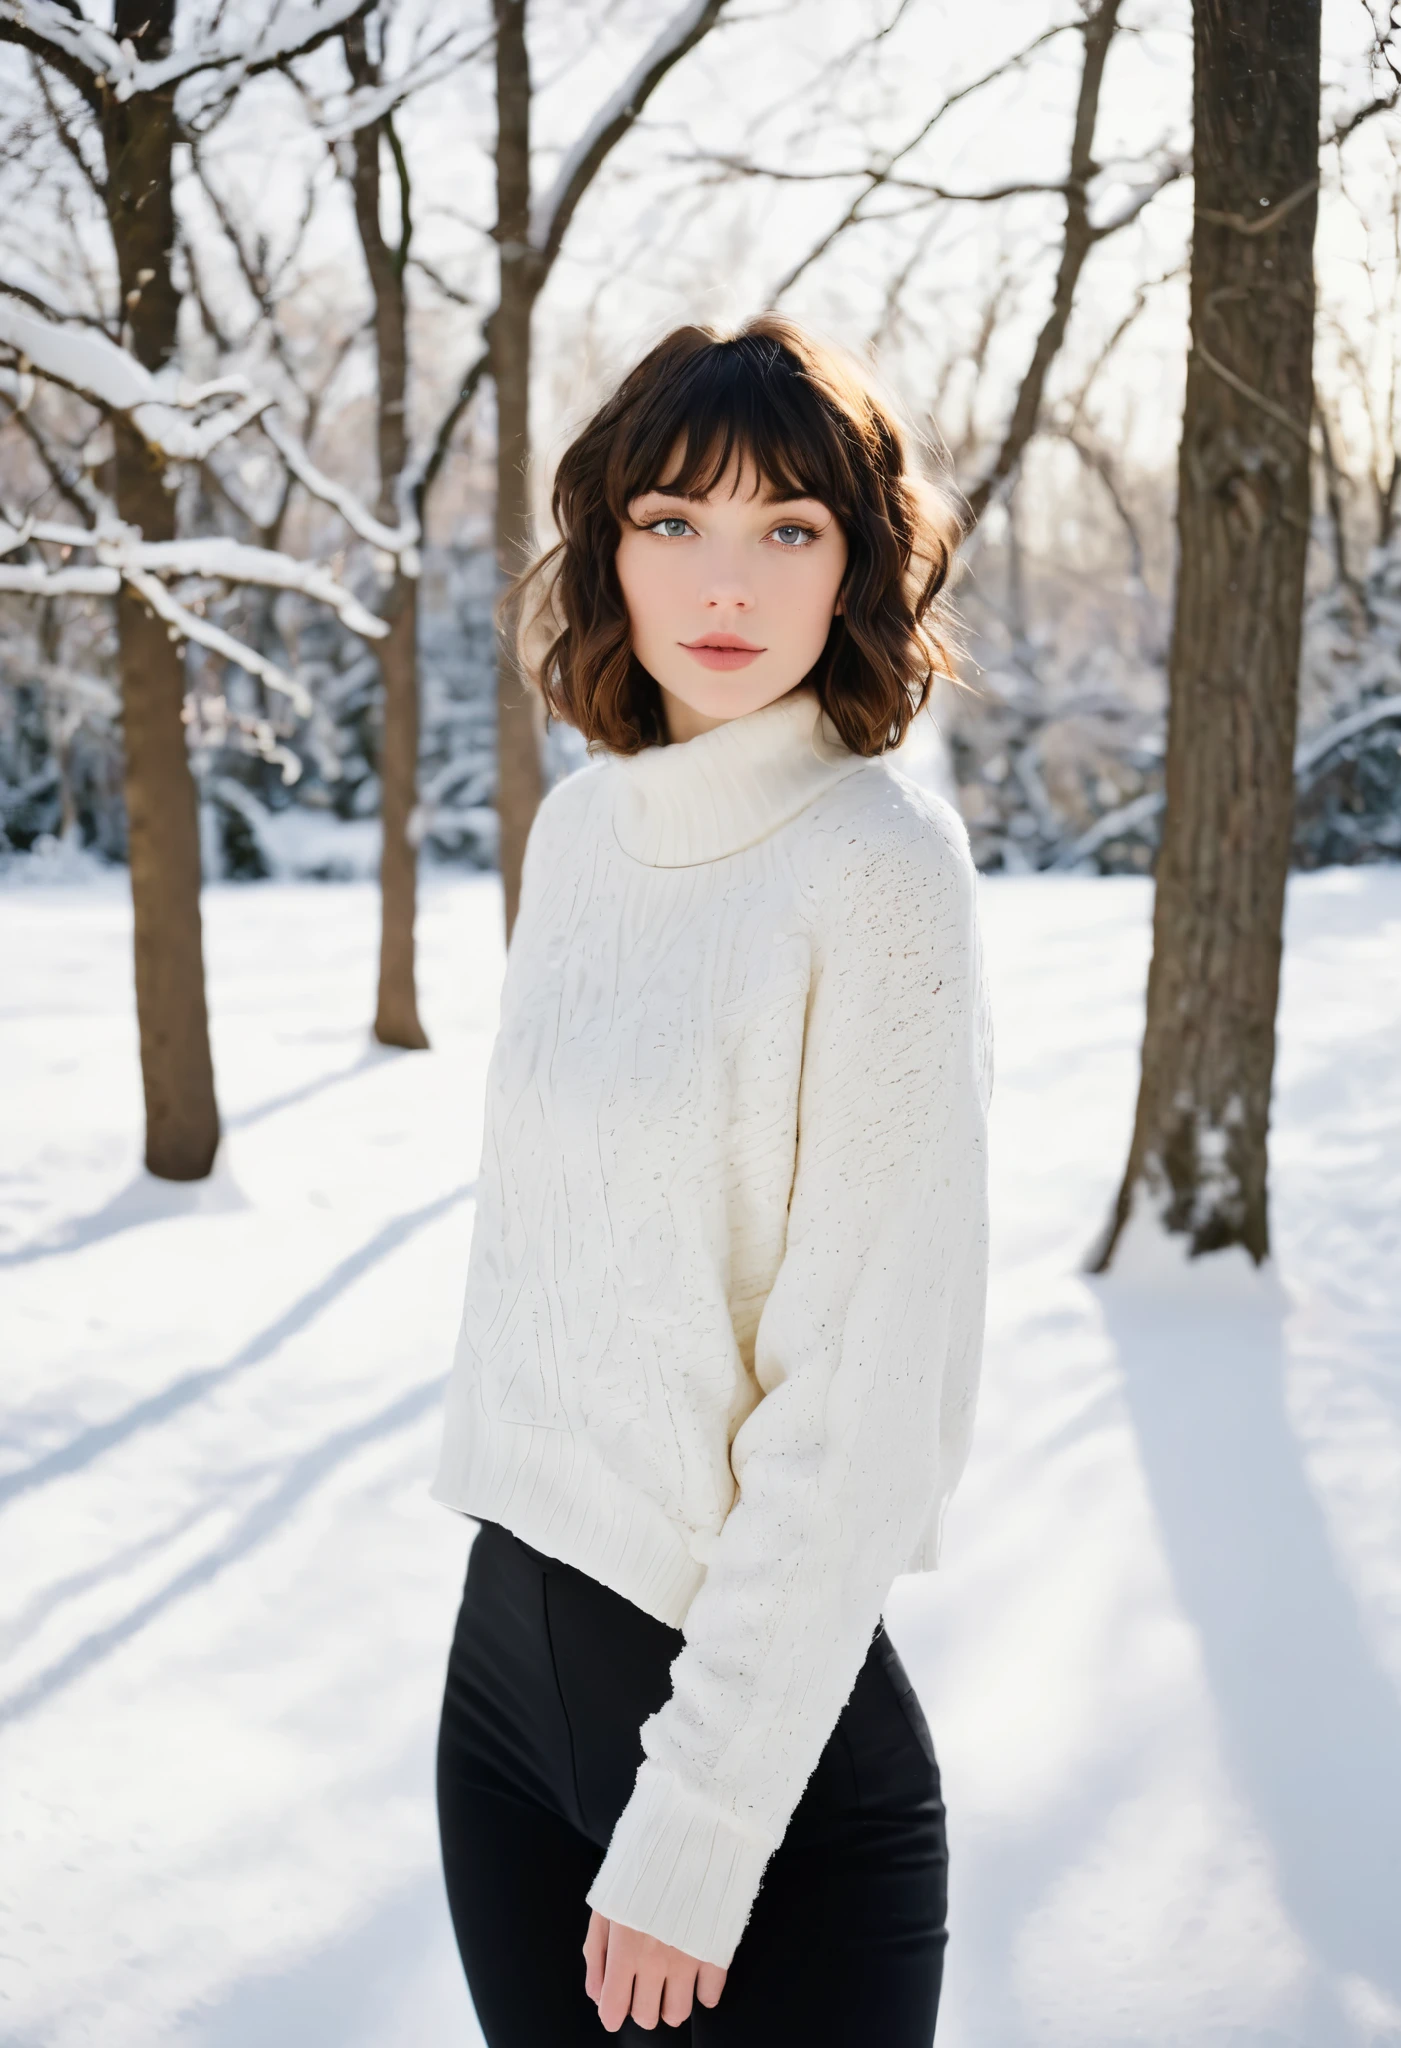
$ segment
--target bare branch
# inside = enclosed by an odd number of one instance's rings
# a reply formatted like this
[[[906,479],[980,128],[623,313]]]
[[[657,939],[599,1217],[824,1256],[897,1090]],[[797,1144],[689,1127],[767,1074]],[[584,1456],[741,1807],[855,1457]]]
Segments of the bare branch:
[[[1306,447],[1310,445],[1308,433],[1291,414],[1224,364],[1199,341],[1193,344],[1192,351],[1209,371],[1238,394],[1254,405],[1286,430]]]
[[[1051,429],[1072,448],[1081,461],[1101,482],[1123,529],[1128,542],[1131,560],[1131,574],[1135,582],[1141,585],[1144,580],[1144,551],[1137,524],[1124,496],[1115,466],[1107,452],[1085,438],[1072,426]]]
[[[110,507],[70,452],[55,448],[34,419],[29,408],[11,404],[11,418],[29,440],[47,473],[53,490],[76,510],[96,520],[110,513]]]
[[[443,297],[467,310],[479,310],[479,301],[452,284],[433,263],[418,255],[409,255],[408,267],[419,271]]]
[[[769,306],[774,307],[808,270],[813,267],[839,238],[863,218],[862,205],[876,187],[869,182],[851,203],[847,210],[823,236],[819,238],[786,274],[770,293]]]
[[[54,131],[61,145],[77,167],[86,184],[101,204],[106,205],[106,180],[88,163],[80,144],[53,92],[46,65],[31,52],[31,71]]]
[[[1318,191],[1320,182],[1315,178],[1310,180],[1257,217],[1246,217],[1237,213],[1206,208],[1197,208],[1196,217],[1230,229],[1244,237],[1257,237],[1274,230],[1289,215]]]
[[[1087,188],[1094,173],[1093,141],[1106,58],[1116,27],[1120,0],[1102,0],[1083,23],[1084,57],[1071,146],[1062,250],[1050,310],[1021,383],[1003,440],[991,467],[968,494],[969,515],[975,525],[1016,467],[1037,426],[1047,376],[1064,337],[1081,271],[1096,238],[1088,217]]]
[[[195,142],[191,148],[191,166],[230,247],[247,290],[271,338],[274,353],[289,377],[296,382],[295,367],[291,360],[274,301],[272,285],[260,262],[247,248],[236,217],[210,176],[202,151]],[[309,209],[304,206],[302,226],[304,230]],[[193,238],[186,236],[187,254]]]
[[[896,168],[924,142],[942,120],[959,103],[1024,65],[1038,49],[1065,31],[1071,24],[1057,24],[1033,37],[1031,41],[985,73],[947,95],[906,142],[888,156],[883,163],[836,175],[862,177],[866,182],[841,219],[801,258],[770,296],[770,304],[775,306],[796,281],[847,231],[868,217],[861,211],[864,200],[891,180]],[[1064,191],[1064,185],[1023,189]],[[930,197],[952,197],[924,187]],[[980,195],[966,194],[960,196],[976,200]],[[734,168],[749,171],[749,167],[736,164]]]
[[[234,347],[234,340],[219,318],[206,291],[201,267],[196,252],[196,237],[182,232],[179,244],[187,269],[190,291],[199,313],[204,328],[223,354],[230,354]]]
[[[932,181],[894,175],[882,166],[860,166],[806,171],[754,164],[742,159],[716,155],[676,158],[672,161],[712,163],[740,175],[790,183],[827,183],[858,178],[867,181],[862,197],[879,188],[919,194],[931,199],[960,203],[994,203],[1020,195],[1064,195],[1067,189],[1065,181],[1017,181],[979,191],[956,190]]]
[[[1090,394],[1098,378],[1123,339],[1147,306],[1150,293],[1184,274],[1186,265],[1179,263],[1157,277],[1139,285],[1128,308],[1102,345],[1076,395],[1067,425],[1070,430],[1077,429],[1086,409]]]
[[[98,317],[80,312],[62,313],[32,291],[9,280],[0,279],[0,293],[20,301],[51,322],[71,321],[76,324],[106,333],[105,323]]]
[[[480,384],[490,367],[490,347],[488,343],[469,366],[463,376],[457,395],[440,423],[429,453],[411,487],[412,500],[419,525],[423,526],[425,501],[443,465],[460,421],[472,403]]]
[[[1190,170],[1190,156],[1166,152],[1149,178],[1142,184],[1132,189],[1118,209],[1091,227],[1091,240],[1096,243],[1130,225],[1163,190]]]
[[[1401,99],[1401,86],[1397,86],[1388,94],[1363,105],[1341,121],[1328,133],[1320,138],[1320,148],[1341,147],[1357,129],[1377,115],[1395,109]]]

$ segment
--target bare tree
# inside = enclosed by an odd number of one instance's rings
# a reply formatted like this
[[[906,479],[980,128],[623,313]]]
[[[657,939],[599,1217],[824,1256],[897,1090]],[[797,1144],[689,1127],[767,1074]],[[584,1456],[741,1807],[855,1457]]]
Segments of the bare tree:
[[[384,693],[380,766],[381,804],[381,941],[374,1035],[382,1044],[423,1049],[428,1042],[418,1014],[414,958],[417,868],[412,822],[416,802],[419,737],[417,560],[400,554],[380,608],[391,630],[377,649]],[[376,437],[379,483],[378,515],[388,526],[399,518],[399,494],[409,461],[408,383],[409,373],[408,310],[405,273],[413,227],[408,169],[390,108],[356,128],[350,141],[355,219],[373,298],[377,376]],[[364,18],[348,25],[343,42],[353,88],[367,93],[381,84],[380,69],[367,44]],[[391,151],[398,181],[399,233],[393,244],[385,239],[382,222],[381,171],[385,149]]]
[[[1257,1262],[1268,1255],[1267,1148],[1284,892],[1290,849],[1300,633],[1308,532],[1314,290],[1312,254],[1318,183],[1320,0],[1281,0],[1244,12],[1222,0],[1194,0],[1195,216],[1192,247],[1191,343],[1178,475],[1179,568],[1170,664],[1165,823],[1158,865],[1146,1032],[1136,1119],[1122,1189],[1093,1265],[1102,1271],[1139,1199],[1153,1203],[1166,1230],[1186,1236],[1193,1254],[1241,1244]]]
[[[720,17],[725,0],[684,0],[631,71],[600,106],[566,152],[550,189],[533,197],[531,158],[532,88],[526,30],[528,0],[494,0],[498,127],[495,154],[497,198],[498,302],[486,322],[483,351],[473,360],[433,440],[418,491],[420,506],[442,467],[458,423],[486,374],[494,381],[497,405],[497,500],[495,529],[498,575],[503,587],[522,567],[530,548],[529,486],[530,438],[529,398],[533,310],[559,256],[575,213],[609,156],[634,126],[655,91],[680,60],[704,38]],[[498,818],[507,933],[515,923],[525,842],[542,793],[537,709],[519,673],[509,641],[503,636],[498,647]]]
[[[93,526],[5,536],[6,553],[44,543],[96,552],[93,568],[57,568],[40,560],[4,572],[5,587],[45,594],[81,586],[116,597],[138,1009],[149,1169],[166,1179],[195,1179],[210,1172],[219,1137],[204,984],[196,794],[187,758],[183,640],[201,641],[282,685],[281,672],[185,608],[167,591],[162,576],[206,573],[306,588],[301,567],[266,551],[246,550],[240,565],[226,547],[196,563],[197,543],[178,540],[170,462],[199,460],[269,403],[249,393],[230,407],[227,382],[206,394],[220,409],[211,423],[193,424],[174,379],[180,293],[172,261],[176,242],[173,155],[182,131],[175,94],[188,80],[205,79],[217,104],[245,81],[319,45],[364,9],[365,0],[326,0],[241,39],[196,31],[179,41],[176,0],[116,0],[111,32],[53,0],[6,0],[0,11],[0,39],[28,49],[44,76],[44,91],[62,145],[77,162],[105,214],[117,275],[122,346],[103,338],[103,319],[88,316],[79,336],[54,323],[32,294],[12,289],[0,305],[0,336],[19,360],[96,404],[112,426],[115,520],[95,501]],[[95,169],[58,99],[73,94],[102,165]]]

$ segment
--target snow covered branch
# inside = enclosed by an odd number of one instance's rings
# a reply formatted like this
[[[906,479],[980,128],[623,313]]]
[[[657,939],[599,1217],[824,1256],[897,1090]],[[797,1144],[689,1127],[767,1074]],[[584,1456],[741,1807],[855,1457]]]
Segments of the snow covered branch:
[[[389,629],[384,621],[369,611],[325,569],[273,550],[246,545],[218,536],[159,543],[141,543],[131,551],[139,566],[163,575],[188,576],[295,592],[328,606],[357,636],[374,639],[386,636]],[[105,544],[99,544],[99,559],[105,559]]]
[[[1294,763],[1296,782],[1305,787],[1315,779],[1315,772],[1337,747],[1382,723],[1401,720],[1401,694],[1370,701],[1351,714],[1338,720],[1298,748]]]
[[[355,534],[375,547],[397,558],[405,574],[417,575],[419,563],[418,554],[419,526],[412,516],[398,528],[390,528],[374,517],[349,488],[330,479],[314,464],[306,449],[276,413],[268,412],[261,418],[262,429],[298,480],[309,493],[336,510]]]
[[[682,57],[702,39],[718,18],[725,0],[686,0],[660,32],[627,78],[601,106],[563,158],[553,184],[532,209],[530,236],[531,246],[549,261],[557,254],[572,215],[599,168],[618,141],[632,127],[657,86]]]
[[[287,696],[300,716],[310,716],[313,703],[305,687],[270,660],[180,603],[154,575],[128,564],[122,572],[128,584],[158,616],[164,618],[176,634],[200,644],[263,680],[268,686]]]
[[[39,596],[113,596],[120,589],[121,577],[117,569],[105,567],[53,567],[45,563],[14,565],[0,563],[0,593]]]
[[[120,41],[60,0],[0,0],[0,30],[7,26],[16,32],[13,37],[40,54],[57,53],[70,77],[75,69],[92,84],[124,102],[144,93],[163,90],[201,72],[221,71],[229,88],[316,48],[369,8],[369,0],[312,0],[312,4],[275,7],[269,24],[247,40],[199,39],[156,60],[139,60],[130,42]]]
[[[132,354],[93,328],[62,325],[28,309],[12,294],[0,286],[0,341],[16,352],[23,370],[30,369],[102,408],[127,415],[152,449],[172,459],[198,462],[267,407],[271,398],[251,391],[245,379],[234,377],[194,386],[172,369],[152,374]],[[231,401],[205,420],[191,420],[191,412],[217,401]]]
[[[419,527],[412,517],[394,529],[377,520],[349,488],[323,475],[288,425],[270,413],[272,394],[253,391],[243,377],[229,377],[194,386],[172,369],[151,373],[132,354],[95,329],[67,327],[33,312],[0,286],[0,341],[16,352],[23,374],[32,370],[106,410],[124,413],[155,451],[175,461],[201,462],[217,447],[256,418],[294,476],[314,496],[333,507],[357,536],[397,559],[408,574],[417,574]],[[188,417],[195,409],[224,401],[219,411],[199,422]]]
[[[124,581],[181,635],[218,653],[289,697],[302,716],[311,712],[310,700],[302,686],[273,663],[185,605],[167,589],[161,577],[191,577],[237,585],[294,591],[330,608],[352,632],[371,639],[385,637],[389,626],[369,611],[325,569],[270,550],[249,546],[219,536],[159,543],[146,543],[131,529],[112,523],[91,529],[56,522],[27,520],[14,525],[0,521],[0,557],[33,542],[92,551],[97,561],[92,566],[34,562],[14,565],[0,562],[0,592],[40,596],[77,595],[114,596]]]

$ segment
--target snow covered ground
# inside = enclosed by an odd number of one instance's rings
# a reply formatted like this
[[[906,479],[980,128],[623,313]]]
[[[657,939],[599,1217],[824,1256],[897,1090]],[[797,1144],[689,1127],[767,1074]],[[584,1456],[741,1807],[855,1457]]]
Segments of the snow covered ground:
[[[424,2048],[476,2042],[437,1879],[430,1771],[438,1689],[466,1546],[465,1527],[425,1497],[470,1225],[479,1100],[501,962],[492,880],[431,881],[421,922],[429,1057],[368,1047],[375,900],[362,885],[217,887],[206,898],[217,1068],[229,1135],[214,1179],[184,1190],[142,1176],[125,891],[110,881],[0,891],[0,1279],[5,1391],[0,1446],[1,2039],[17,2048]],[[1324,872],[1292,884],[1274,1158],[1275,1275],[1218,1259],[1184,1271],[1138,1239],[1107,1284],[1079,1271],[1122,1164],[1134,1091],[1150,894],[1139,881],[1003,879],[984,888],[998,1033],[993,1299],[979,1435],[937,1580],[902,1584],[890,1619],[922,1691],[945,1770],[953,1850],[952,1938],[940,2048],[1339,2048],[1401,2038],[1401,869]]]

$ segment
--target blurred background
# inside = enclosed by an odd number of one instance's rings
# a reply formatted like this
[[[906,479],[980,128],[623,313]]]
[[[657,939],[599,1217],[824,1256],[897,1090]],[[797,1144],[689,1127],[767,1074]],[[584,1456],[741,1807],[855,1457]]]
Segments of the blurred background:
[[[582,758],[573,734],[539,729],[496,645],[493,599],[547,519],[551,461],[619,373],[670,326],[779,308],[870,359],[970,518],[958,608],[964,687],[942,687],[903,764],[960,807],[981,873],[998,1039],[993,1288],[981,1433],[937,1582],[899,1587],[891,1617],[944,1761],[953,1848],[953,1932],[941,2042],[1270,2048],[1401,2041],[1401,532],[1397,482],[1401,308],[1401,32],[1382,0],[1323,5],[1312,394],[1302,389],[1306,544],[1277,1063],[1267,1068],[1271,1258],[1238,1232],[1205,1260],[1137,1240],[1104,1279],[1084,1270],[1113,1203],[1133,1127],[1165,770],[1193,212],[1193,15],[1187,0],[839,0],[496,0],[159,0],[0,0],[0,1278],[4,1331],[0,2036],[19,2045],[476,2042],[439,1889],[430,1788],[436,1703],[469,1531],[425,1498],[470,1226],[483,1077],[524,833],[541,790]]]

